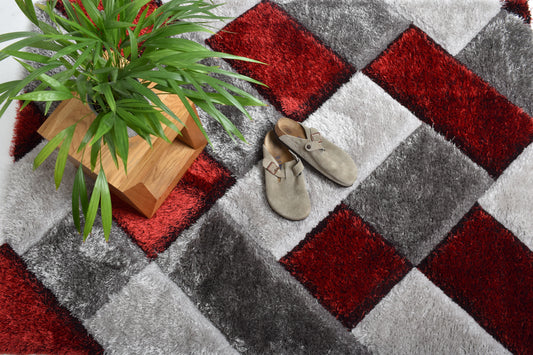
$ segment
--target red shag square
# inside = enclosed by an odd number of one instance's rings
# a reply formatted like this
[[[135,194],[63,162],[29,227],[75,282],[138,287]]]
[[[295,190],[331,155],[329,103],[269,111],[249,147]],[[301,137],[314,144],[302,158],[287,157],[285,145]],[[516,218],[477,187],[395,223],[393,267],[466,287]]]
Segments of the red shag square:
[[[471,314],[484,328],[513,352],[521,354],[531,353],[533,346],[533,253],[510,232],[479,206],[475,205],[445,240],[419,267],[422,272],[456,302]]]
[[[10,154],[16,162],[37,146],[43,139],[37,132],[38,129],[45,120],[45,117],[35,105],[34,103],[30,103],[23,109],[18,111],[15,121],[13,138],[12,139],[12,144],[10,150]],[[17,104],[20,109],[21,105],[20,100]]]
[[[191,225],[221,197],[229,187],[235,183],[235,179],[228,170],[204,151],[194,162],[174,189],[152,218],[148,219],[140,215],[118,199],[113,201],[113,215],[117,222],[132,238],[150,258],[156,258],[158,254],[166,250],[171,243],[175,241],[179,234]]]
[[[332,214],[323,221],[292,251],[280,260],[281,264],[315,296],[321,304],[348,328],[352,329],[411,268],[410,263],[404,258],[376,232],[358,216],[345,205],[340,205]]]
[[[504,0],[503,5],[502,3],[502,8],[523,18],[525,23],[530,24],[531,22],[531,15],[528,3],[528,0]]]
[[[362,71],[379,84],[401,103],[407,107],[421,119],[458,146],[475,162],[484,168],[494,177],[498,177],[533,139],[533,119],[521,109],[511,103],[493,88],[446,52],[417,27],[411,26],[380,56]]]
[[[20,257],[5,243],[0,249],[0,353],[33,353],[64,354],[102,354],[104,349],[90,336],[80,322],[70,314],[67,310],[60,306],[53,294],[38,281],[33,274],[28,271]]]
[[[268,65],[264,65],[238,61],[229,61],[238,72],[252,77],[266,84],[269,87],[256,86],[257,90],[273,104],[283,114],[295,120],[302,121],[334,93],[343,83],[347,82],[355,71],[353,67],[319,41],[313,34],[298,23],[280,7],[268,1],[263,1],[229,24],[206,41],[215,50],[256,59]]]

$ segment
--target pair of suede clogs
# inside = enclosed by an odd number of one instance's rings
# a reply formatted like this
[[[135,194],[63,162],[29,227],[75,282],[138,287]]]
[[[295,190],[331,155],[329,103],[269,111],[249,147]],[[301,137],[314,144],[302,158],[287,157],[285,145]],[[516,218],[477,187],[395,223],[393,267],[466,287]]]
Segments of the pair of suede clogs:
[[[311,206],[304,173],[304,165],[300,159],[304,160],[329,179],[342,186],[350,186],[355,182],[357,175],[357,168],[352,158],[343,150],[323,137],[316,129],[307,127],[288,118],[283,117],[278,120],[273,131],[269,131],[265,138],[263,148],[263,165],[265,176],[266,197],[272,209],[283,217],[292,220],[303,220],[310,214]]]

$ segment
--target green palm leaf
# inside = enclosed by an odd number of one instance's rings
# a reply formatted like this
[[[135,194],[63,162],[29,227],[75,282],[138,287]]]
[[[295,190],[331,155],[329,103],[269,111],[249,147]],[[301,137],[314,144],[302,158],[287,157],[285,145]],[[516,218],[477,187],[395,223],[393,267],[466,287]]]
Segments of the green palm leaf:
[[[105,238],[109,238],[112,221],[110,190],[101,160],[103,148],[107,148],[117,168],[121,160],[126,173],[129,153],[128,127],[132,129],[151,146],[154,136],[167,140],[163,127],[167,126],[179,132],[175,122],[183,123],[158,95],[176,94],[202,132],[211,143],[191,102],[195,104],[218,122],[231,138],[246,139],[231,120],[222,113],[220,104],[234,106],[245,116],[251,118],[245,107],[264,104],[247,92],[220,79],[227,77],[262,85],[259,81],[236,72],[224,70],[215,65],[206,65],[204,60],[212,57],[263,64],[256,60],[210,50],[203,45],[182,37],[188,33],[201,32],[212,33],[208,23],[227,19],[212,12],[220,5],[207,0],[170,0],[149,14],[148,0],[103,0],[103,10],[97,9],[101,0],[81,0],[81,6],[68,0],[63,1],[67,17],[58,14],[54,9],[57,0],[52,0],[37,6],[50,17],[52,25],[38,19],[32,0],[14,0],[22,11],[43,33],[19,32],[0,34],[0,43],[17,40],[0,51],[0,61],[12,56],[30,73],[23,79],[0,84],[0,115],[5,111],[12,100],[39,101],[46,102],[46,112],[54,102],[72,98],[93,104],[98,108],[98,114],[79,118],[78,122],[89,117],[94,118],[77,149],[78,153],[90,152],[87,164],[92,171],[101,164],[90,199],[82,168],[78,167],[72,189],[72,207],[74,224],[81,233],[82,220],[80,212],[86,217],[83,232],[84,240],[88,237],[100,207]],[[62,131],[48,142],[34,160],[34,168],[38,167],[59,147],[53,176],[57,188],[62,182],[69,150],[73,140],[75,125]],[[26,51],[26,47],[51,51],[46,55]],[[30,92],[21,92],[31,82],[36,88]],[[143,29],[151,30],[141,35]],[[163,92],[156,94],[154,89]]]

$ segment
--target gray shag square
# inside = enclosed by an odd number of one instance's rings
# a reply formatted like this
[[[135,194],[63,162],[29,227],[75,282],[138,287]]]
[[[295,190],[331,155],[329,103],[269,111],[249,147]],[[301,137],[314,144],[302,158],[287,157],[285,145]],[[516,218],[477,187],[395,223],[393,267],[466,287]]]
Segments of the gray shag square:
[[[436,133],[428,126],[424,124],[408,138],[347,198],[347,202],[361,217],[372,225],[416,266],[445,236],[478,199],[491,185],[493,181],[486,172],[474,163],[452,144]]]
[[[84,324],[105,348],[107,353],[114,354],[237,354],[217,328],[206,318],[201,313],[179,287],[167,277],[155,263],[151,263],[139,273],[133,276],[124,288],[110,297],[110,301],[105,305],[89,320]]]
[[[456,57],[461,62],[485,80],[513,103],[521,108],[530,115],[533,115],[533,66],[531,62],[533,55],[533,35],[529,26],[516,16],[503,10],[490,21],[477,35]]]
[[[105,241],[100,219],[96,219],[93,231],[84,243],[82,237],[73,225],[71,213],[69,214],[48,231],[43,238],[22,256],[28,267],[55,295],[60,303],[68,309],[74,315],[82,320],[89,318],[109,300],[109,295],[120,290],[128,281],[130,277],[141,270],[149,263],[145,255],[117,225],[113,224],[109,241]]]
[[[408,27],[410,22],[399,15],[391,12],[383,2],[378,0],[368,1],[334,0],[297,0],[293,1],[280,1],[282,7],[292,16],[313,33],[317,34],[322,41],[347,60],[355,65],[357,69],[361,69],[373,60],[380,53],[401,33]]]
[[[323,308],[310,295],[273,257],[255,244],[252,239],[231,225],[231,221],[225,213],[217,208],[213,208],[201,227],[197,228],[198,235],[182,248],[181,257],[173,262],[173,270],[169,277],[176,282],[200,309],[228,339],[231,345],[240,352],[259,354],[267,353],[272,354],[345,354],[366,353],[366,349],[356,342],[352,335]]]
[[[422,30],[452,55],[455,55],[470,42],[473,37],[499,12],[502,6],[502,1],[498,0],[466,0],[462,1],[452,0],[382,0],[392,12],[399,14],[418,27]]]
[[[56,191],[53,173],[57,152],[53,152],[49,158],[37,169],[33,172],[33,162],[36,156],[47,143],[43,142],[17,162],[11,170],[8,180],[8,186],[17,186],[17,188],[6,189],[0,208],[0,221],[1,229],[0,233],[17,253],[21,255],[41,239],[46,232],[67,215],[71,207],[71,189],[76,171],[70,163],[66,165],[61,186]],[[92,183],[88,181],[88,187],[91,188]]]

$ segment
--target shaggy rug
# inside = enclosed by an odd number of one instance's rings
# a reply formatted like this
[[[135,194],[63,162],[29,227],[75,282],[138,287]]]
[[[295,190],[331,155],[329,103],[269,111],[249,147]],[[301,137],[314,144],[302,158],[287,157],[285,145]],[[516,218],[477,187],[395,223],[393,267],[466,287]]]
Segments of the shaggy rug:
[[[215,49],[256,58],[270,65],[218,61],[222,67],[255,77],[269,86],[260,88],[239,83],[242,88],[263,97],[268,106],[252,109],[253,122],[230,109],[224,112],[234,118],[249,144],[233,144],[209,118],[202,119],[214,143],[196,161],[154,217],[148,221],[115,200],[113,232],[107,244],[99,224],[85,243],[75,230],[69,212],[74,169],[70,166],[61,189],[54,191],[52,160],[33,173],[32,161],[43,144],[35,131],[44,118],[38,105],[29,106],[18,115],[12,152],[15,161],[9,174],[8,187],[1,205],[0,260],[0,353],[233,354],[337,354],[360,353],[393,354],[533,354],[533,42],[527,1],[333,0],[229,0],[219,13],[233,17],[220,32],[195,39]],[[278,217],[266,204],[260,160],[263,137],[281,115],[319,129],[323,135],[349,152],[360,168],[356,183],[347,189],[334,184],[307,166],[307,181],[312,204],[310,217],[295,223]]]

